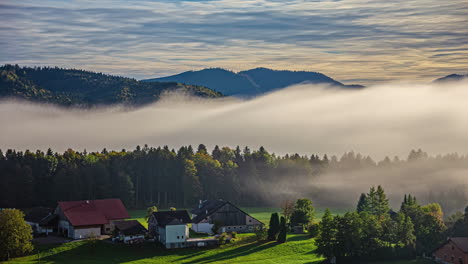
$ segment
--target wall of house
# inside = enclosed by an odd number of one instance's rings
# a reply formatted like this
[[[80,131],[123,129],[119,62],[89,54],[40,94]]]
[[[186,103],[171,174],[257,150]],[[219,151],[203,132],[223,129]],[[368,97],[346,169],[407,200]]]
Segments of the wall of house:
[[[207,222],[203,222],[196,224],[192,224],[192,229],[196,232],[202,233],[206,233],[211,234],[212,232],[212,230],[213,224],[211,224]]]
[[[433,256],[437,262],[447,264],[468,264],[468,254],[459,249],[452,241],[450,241],[433,253]]]
[[[166,244],[171,243],[178,243],[185,242],[189,236],[189,230],[187,225],[169,225],[167,226],[166,227],[166,235],[165,242]]]
[[[95,226],[83,228],[75,228],[72,226],[69,227],[68,235],[70,238],[77,239],[83,239],[101,235],[101,226]]]

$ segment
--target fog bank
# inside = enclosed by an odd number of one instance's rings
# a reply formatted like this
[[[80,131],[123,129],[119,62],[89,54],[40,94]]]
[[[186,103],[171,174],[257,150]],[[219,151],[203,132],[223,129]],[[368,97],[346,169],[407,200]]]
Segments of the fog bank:
[[[1,101],[0,106],[0,121],[2,125],[0,140],[0,148],[31,149],[46,149],[50,147],[59,152],[68,148],[93,150],[132,148],[139,144],[178,146],[203,143],[211,147],[216,144],[230,146],[247,145],[253,148],[263,145],[269,150],[277,153],[328,154],[338,154],[352,150],[380,159],[387,155],[406,155],[410,149],[421,148],[430,153],[448,153],[455,152],[466,153],[468,149],[468,103],[468,81],[448,84],[391,83],[356,91],[345,91],[310,85],[299,85],[250,100],[242,100],[230,98],[211,100],[195,98],[170,93],[157,103],[138,109],[125,109],[121,107],[100,108],[87,110],[69,109],[12,101]]]

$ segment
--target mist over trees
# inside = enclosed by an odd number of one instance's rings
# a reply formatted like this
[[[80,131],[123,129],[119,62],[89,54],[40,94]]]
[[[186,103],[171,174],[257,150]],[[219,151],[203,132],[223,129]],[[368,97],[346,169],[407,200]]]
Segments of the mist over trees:
[[[35,152],[8,150],[4,152],[0,151],[0,207],[13,208],[26,208],[34,206],[55,206],[57,201],[86,199],[119,198],[130,208],[146,208],[153,205],[160,207],[191,207],[200,199],[222,199],[231,201],[242,206],[278,206],[281,201],[294,199],[299,196],[311,198],[318,207],[328,206],[339,193],[332,193],[335,189],[323,184],[323,179],[331,181],[338,187],[341,183],[338,179],[335,183],[333,175],[343,173],[351,177],[355,172],[369,171],[374,172],[375,182],[371,177],[366,185],[377,185],[383,174],[388,175],[399,174],[402,169],[413,168],[422,164],[430,168],[436,164],[438,168],[457,168],[468,169],[468,157],[455,154],[432,157],[421,151],[411,151],[407,159],[389,158],[376,162],[369,157],[351,152],[344,154],[341,158],[315,155],[305,156],[297,154],[280,156],[270,153],[263,146],[256,150],[251,150],[247,147],[243,148],[215,147],[210,153],[202,143],[195,149],[190,146],[185,146],[176,151],[167,147],[137,147],[133,150],[109,151],[104,149],[100,152],[81,152],[70,149],[62,153],[56,153],[50,149],[45,152],[39,150]],[[419,198],[427,203],[439,202],[446,214],[463,209],[467,201],[466,192],[458,191],[444,192],[434,188],[426,192],[426,197]],[[366,194],[362,194],[357,211],[365,211],[372,207],[377,211],[369,213],[379,215],[384,214],[390,206],[388,198],[378,186]],[[303,214],[291,216],[299,223],[314,213],[305,208]],[[331,206],[346,206],[346,203],[338,203]],[[395,191],[387,188],[388,193]],[[396,202],[401,203],[401,196]]]

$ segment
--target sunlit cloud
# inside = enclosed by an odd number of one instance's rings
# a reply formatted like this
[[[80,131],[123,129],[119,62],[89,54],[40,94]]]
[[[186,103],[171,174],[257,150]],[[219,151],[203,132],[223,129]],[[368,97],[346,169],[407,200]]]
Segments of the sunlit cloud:
[[[320,71],[341,81],[367,84],[398,79],[429,80],[451,73],[463,73],[468,71],[468,1],[462,0],[440,2],[435,0],[411,1],[361,1],[355,0],[333,1],[276,1],[272,0],[252,1],[229,0],[195,1],[162,0],[156,1],[63,1],[7,1],[2,2],[0,10],[0,33],[1,63],[16,63],[30,65],[52,65],[81,68],[140,78],[156,77],[206,67],[222,67],[234,70],[243,70],[260,66],[281,69]],[[440,52],[447,49],[455,52]]]

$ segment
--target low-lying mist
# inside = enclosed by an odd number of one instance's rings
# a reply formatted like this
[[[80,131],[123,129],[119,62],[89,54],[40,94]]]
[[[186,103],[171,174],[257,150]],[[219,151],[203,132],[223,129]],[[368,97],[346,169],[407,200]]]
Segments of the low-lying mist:
[[[0,121],[1,126],[0,148],[4,150],[9,148],[34,150],[51,148],[56,151],[62,151],[68,148],[91,151],[98,151],[102,149],[130,149],[138,145],[148,144],[153,146],[166,145],[176,148],[183,145],[196,145],[203,143],[210,147],[217,145],[234,147],[238,145],[256,148],[263,146],[271,152],[282,154],[288,153],[340,155],[350,150],[372,156],[376,160],[396,156],[405,159],[411,149],[422,149],[431,154],[468,153],[468,81],[444,84],[392,83],[359,90],[342,90],[316,85],[298,85],[249,100],[231,98],[217,99],[201,99],[179,94],[168,94],[156,103],[142,108],[132,109],[121,106],[90,109],[66,109],[48,105],[41,105],[9,100],[0,102]],[[383,167],[335,171],[323,174],[308,184],[286,183],[285,192],[309,196],[341,206],[353,206],[360,192],[366,192],[372,185],[382,184],[389,194],[395,207],[403,194],[411,192],[429,201],[436,200],[447,193],[460,193],[456,207],[468,201],[468,168],[440,166],[435,158],[432,165],[413,163],[397,169]]]

